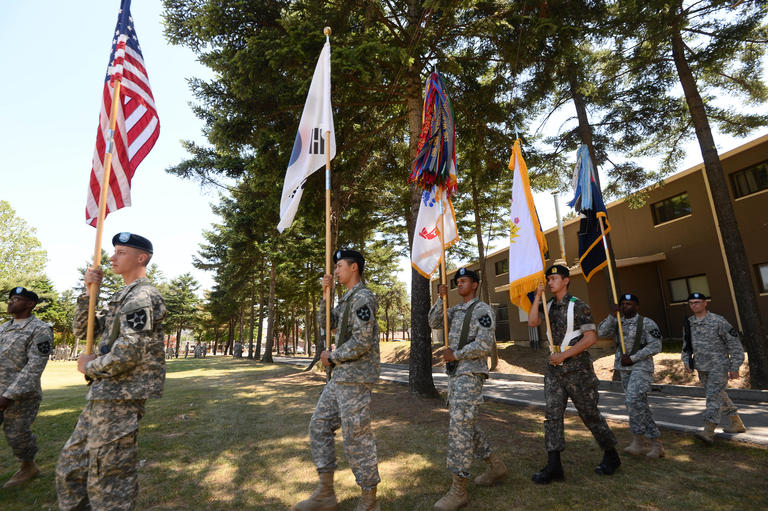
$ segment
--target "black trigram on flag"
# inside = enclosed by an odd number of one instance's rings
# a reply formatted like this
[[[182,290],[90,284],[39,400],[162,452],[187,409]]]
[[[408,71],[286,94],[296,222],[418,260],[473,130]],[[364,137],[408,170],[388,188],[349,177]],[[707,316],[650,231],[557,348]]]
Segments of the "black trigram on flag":
[[[323,138],[321,128],[314,128],[312,131],[312,138],[309,145],[309,154],[324,154],[325,150],[324,138]]]

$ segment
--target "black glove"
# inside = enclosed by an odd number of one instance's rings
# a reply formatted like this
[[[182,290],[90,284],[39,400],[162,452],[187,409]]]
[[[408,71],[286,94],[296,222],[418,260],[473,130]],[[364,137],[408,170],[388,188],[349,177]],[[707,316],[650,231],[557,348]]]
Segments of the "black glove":
[[[622,366],[630,366],[634,364],[629,354],[623,354],[621,357],[620,361]]]

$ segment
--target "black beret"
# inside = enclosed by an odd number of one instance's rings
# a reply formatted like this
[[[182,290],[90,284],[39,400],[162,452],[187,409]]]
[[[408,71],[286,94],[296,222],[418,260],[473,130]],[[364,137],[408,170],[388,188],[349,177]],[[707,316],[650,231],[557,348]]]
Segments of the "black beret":
[[[357,251],[353,250],[337,250],[333,256],[333,262],[336,263],[341,259],[350,259],[357,263],[359,268],[360,273],[362,273],[365,265],[365,260],[361,253]]]
[[[480,282],[479,275],[475,272],[467,268],[460,268],[455,274],[453,280],[456,284],[458,282],[458,278],[463,277],[467,277],[471,278],[474,282]]]
[[[620,296],[620,302],[623,301],[633,301],[637,304],[639,305],[639,300],[637,296],[633,294],[629,293],[627,293]]]
[[[563,277],[569,277],[570,273],[568,267],[564,265],[560,264],[554,264],[548,268],[546,272],[546,277],[557,274]]]
[[[689,295],[688,300],[695,300],[693,299],[701,300],[705,300],[709,298],[703,294],[698,292],[694,292]]]
[[[153,245],[149,240],[139,235],[126,232],[122,232],[113,236],[112,241],[113,246],[126,246],[134,248],[153,254]]]
[[[32,301],[39,304],[39,298],[37,294],[32,291],[26,289],[23,287],[19,286],[12,289],[9,294],[9,298],[16,295],[23,297]]]

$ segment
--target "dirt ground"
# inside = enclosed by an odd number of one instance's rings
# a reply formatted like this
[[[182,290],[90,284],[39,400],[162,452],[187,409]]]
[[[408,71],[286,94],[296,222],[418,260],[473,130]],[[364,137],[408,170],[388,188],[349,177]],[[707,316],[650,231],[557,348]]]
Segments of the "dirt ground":
[[[499,361],[496,371],[509,374],[542,374],[545,366],[546,348],[542,348],[537,351],[528,347],[516,346],[510,342],[498,344]],[[684,369],[678,352],[661,352],[654,357],[655,367],[654,382],[662,384],[684,385],[697,386],[699,382],[695,372],[689,375]],[[589,350],[592,357],[595,371],[600,380],[611,380],[613,376],[614,350],[607,348],[593,348]],[[402,364],[408,364],[410,343],[406,342],[382,342],[381,347],[381,354],[382,362]],[[742,366],[740,378],[729,382],[729,388],[749,388],[748,378],[749,372],[747,359]],[[435,344],[433,351],[433,365],[442,365],[442,361],[435,354],[440,347]]]

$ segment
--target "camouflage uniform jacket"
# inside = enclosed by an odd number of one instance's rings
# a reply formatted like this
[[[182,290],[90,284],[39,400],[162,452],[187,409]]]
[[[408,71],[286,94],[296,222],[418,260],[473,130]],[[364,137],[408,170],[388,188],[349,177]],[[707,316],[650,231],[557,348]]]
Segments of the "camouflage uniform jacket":
[[[0,325],[0,391],[3,397],[14,400],[27,397],[42,395],[40,380],[41,374],[46,366],[53,343],[53,334],[50,326],[33,315],[21,324],[10,321]]]
[[[102,337],[96,350],[97,357],[86,365],[86,375],[93,380],[87,399],[119,400],[157,398],[162,396],[165,373],[163,320],[167,309],[158,290],[150,284],[145,276],[124,287],[112,296],[104,309],[96,314],[95,337]],[[74,331],[76,336],[84,339],[87,325],[88,297],[83,295],[78,298],[77,309],[74,322]],[[119,315],[119,334],[110,347],[110,338],[116,315]]]
[[[634,364],[627,366],[622,366],[620,361],[622,356],[620,344],[618,340],[618,324],[615,315],[609,315],[599,324],[598,333],[600,337],[613,337],[617,339],[617,346],[614,369],[626,371],[637,370],[647,371],[653,373],[654,369],[653,356],[661,351],[662,346],[661,339],[661,334],[657,325],[654,321],[646,317],[642,317],[643,322],[642,337],[636,352],[630,357]],[[622,327],[626,351],[630,354],[634,348],[637,326],[637,318],[642,316],[637,314],[631,318],[622,317]]]
[[[332,379],[337,382],[346,383],[375,383],[379,380],[380,368],[379,331],[376,317],[377,301],[375,295],[360,281],[342,296],[338,303],[331,311],[331,329],[336,328],[336,348],[330,353],[330,357],[335,366],[332,373]],[[344,313],[347,307],[350,307],[348,318],[348,338],[342,343],[340,331]],[[317,318],[320,328],[325,329],[325,299],[321,300]]]
[[[596,330],[590,306],[581,300],[572,296],[570,293],[566,293],[561,301],[554,303],[556,299],[553,296],[548,302],[550,324],[554,345],[559,347],[562,343],[567,330],[567,312],[571,299],[574,298],[574,321],[573,325],[574,331],[579,331],[580,335],[575,338],[570,342],[570,346],[575,345],[583,336],[587,332],[591,330]],[[540,310],[540,317],[544,318],[543,310]]]
[[[745,359],[743,347],[740,341],[738,331],[728,323],[726,319],[719,315],[708,311],[704,317],[700,319],[693,315],[686,319],[690,324],[693,349],[693,356],[695,360],[695,369],[703,371],[725,370],[732,372],[738,371]],[[686,367],[690,367],[690,355],[683,350],[681,357]]]
[[[455,375],[468,374],[489,374],[487,359],[493,349],[495,326],[495,315],[492,307],[474,298],[467,302],[456,305],[448,309],[449,331],[449,344],[454,353],[455,357],[459,363],[456,370]],[[431,308],[428,315],[429,325],[432,329],[443,329],[442,302],[441,296]],[[458,349],[466,311],[474,302],[478,302],[472,310],[472,317],[466,344],[463,348]]]

